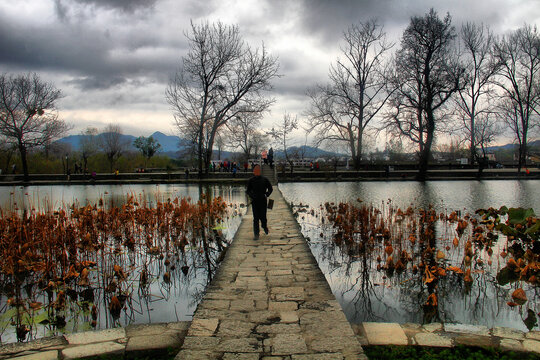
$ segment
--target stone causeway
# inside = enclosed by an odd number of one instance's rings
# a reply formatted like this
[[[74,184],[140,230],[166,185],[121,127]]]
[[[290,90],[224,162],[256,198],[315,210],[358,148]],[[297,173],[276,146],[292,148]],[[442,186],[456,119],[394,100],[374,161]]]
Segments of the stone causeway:
[[[129,358],[144,354],[165,354],[172,349],[178,352],[175,359],[221,359],[225,360],[286,359],[293,360],[316,359],[367,359],[362,349],[362,345],[411,345],[449,347],[460,344],[498,347],[504,350],[525,351],[540,353],[540,331],[524,332],[512,329],[435,323],[427,325],[365,322],[359,325],[349,324],[308,246],[293,215],[276,186],[271,198],[275,201],[273,209],[268,211],[270,234],[261,234],[260,240],[254,240],[252,230],[252,216],[250,212],[245,216],[223,261],[190,322],[138,325],[98,331],[79,333],[0,346],[0,359],[36,360],[73,359],[115,354]]]

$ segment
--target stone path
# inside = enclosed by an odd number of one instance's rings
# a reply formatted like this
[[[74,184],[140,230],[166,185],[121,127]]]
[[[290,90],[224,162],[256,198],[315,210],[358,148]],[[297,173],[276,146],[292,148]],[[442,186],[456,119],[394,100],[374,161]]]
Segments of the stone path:
[[[181,350],[175,359],[289,359],[293,360],[310,359],[366,359],[360,344],[302,236],[298,225],[277,187],[271,197],[275,200],[274,209],[268,211],[270,235],[261,234],[260,240],[253,240],[251,210],[244,218],[216,276],[208,288],[204,300],[199,304]]]

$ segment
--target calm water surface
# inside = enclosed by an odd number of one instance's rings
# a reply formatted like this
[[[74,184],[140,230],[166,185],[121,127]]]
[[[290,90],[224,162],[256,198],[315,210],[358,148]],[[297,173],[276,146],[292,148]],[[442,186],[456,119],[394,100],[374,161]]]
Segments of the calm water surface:
[[[203,193],[213,197],[221,196],[226,203],[231,204],[228,218],[219,228],[223,233],[223,238],[230,243],[246,210],[246,198],[244,186],[216,185],[204,186],[179,184],[174,185],[90,185],[55,186],[0,187],[0,203],[2,211],[43,210],[54,210],[67,207],[76,202],[81,206],[88,204],[96,204],[102,199],[104,206],[121,206],[129,196],[134,196],[140,203],[145,202],[151,207],[158,201],[165,201],[169,199],[188,197],[195,203]],[[200,251],[186,247],[185,258],[181,261],[190,268],[187,274],[180,270],[181,264],[171,274],[171,282],[165,283],[162,279],[165,268],[159,259],[148,265],[148,272],[154,275],[150,287],[142,293],[138,289],[138,282],[133,284],[133,295],[118,320],[113,321],[108,313],[105,305],[101,306],[96,329],[122,325],[191,320],[192,315],[203,296],[206,287],[212,275],[208,273],[208,269],[204,262],[204,257]],[[64,332],[77,332],[91,329],[88,322],[89,314],[82,314],[73,306],[73,312],[68,308],[66,312],[66,327],[60,330],[38,325],[33,327],[28,339],[52,335]],[[9,325],[10,307],[6,306],[7,296],[0,290],[0,343],[16,341],[15,330]],[[47,302],[36,295],[38,301]],[[104,300],[96,297],[96,302]]]
[[[484,266],[473,265],[473,284],[467,287],[460,276],[451,273],[439,282],[437,291],[439,304],[436,314],[426,314],[422,306],[426,300],[428,293],[420,276],[414,276],[408,271],[390,276],[383,271],[377,271],[374,256],[347,254],[331,241],[332,228],[327,221],[322,221],[323,214],[319,205],[329,202],[337,203],[350,201],[358,205],[357,199],[380,208],[388,208],[389,204],[405,209],[409,206],[426,209],[430,204],[440,213],[449,213],[454,210],[473,213],[476,209],[500,206],[534,208],[537,214],[540,210],[540,180],[522,181],[435,181],[423,183],[413,182],[353,182],[319,183],[286,183],[278,185],[286,200],[295,205],[309,206],[307,212],[299,213],[298,220],[311,249],[337,298],[350,321],[356,323],[364,321],[429,323],[435,321],[483,325],[490,327],[503,326],[524,330],[531,328],[538,330],[537,315],[531,318],[529,309],[536,314],[540,312],[540,289],[522,281],[499,286],[495,277],[497,272],[506,265],[506,260],[497,255],[504,249],[500,239],[493,247],[493,257],[488,257],[484,251],[478,251],[478,258],[484,259]],[[444,248],[449,244],[442,239],[454,238],[455,223],[450,229],[437,227],[438,234],[437,247],[445,252],[444,266],[462,266],[463,248]],[[525,305],[512,308],[507,305],[512,291],[520,286],[525,290],[529,300]],[[382,244],[379,254],[384,256]],[[487,267],[487,260],[492,260],[492,264]],[[310,209],[314,211],[314,215],[310,215]]]

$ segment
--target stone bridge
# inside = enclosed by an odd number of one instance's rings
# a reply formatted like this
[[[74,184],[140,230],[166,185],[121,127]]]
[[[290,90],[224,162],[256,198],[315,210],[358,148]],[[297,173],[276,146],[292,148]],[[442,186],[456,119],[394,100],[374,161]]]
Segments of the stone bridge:
[[[365,359],[362,348],[310,250],[290,209],[278,190],[276,186],[271,197],[275,201],[274,208],[268,211],[269,235],[262,233],[259,240],[253,240],[252,219],[251,211],[245,216],[225,257],[203,300],[197,308],[182,347],[176,359],[352,359]]]

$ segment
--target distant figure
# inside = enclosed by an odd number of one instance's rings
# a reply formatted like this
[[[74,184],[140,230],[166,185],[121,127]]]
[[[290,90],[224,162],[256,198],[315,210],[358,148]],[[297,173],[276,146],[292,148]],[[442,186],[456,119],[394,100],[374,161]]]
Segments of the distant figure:
[[[264,150],[263,150],[261,154],[264,164],[267,164],[268,162],[268,157],[267,159],[268,153],[266,149]]]
[[[186,180],[189,179],[189,170],[187,167],[185,170],[185,178]]]
[[[244,163],[244,171],[247,172],[249,167],[249,165],[247,161],[245,162]]]
[[[16,164],[13,164],[12,167],[12,174],[15,174],[16,172]]]
[[[272,146],[269,150],[268,155],[268,162],[271,168],[273,168],[273,156],[274,154]]]
[[[267,225],[267,197],[269,197],[273,190],[271,183],[267,178],[261,175],[261,169],[259,165],[255,165],[253,172],[254,176],[248,180],[247,193],[252,202],[253,220],[254,239],[259,240],[259,220],[265,233],[268,234],[269,232]]]

